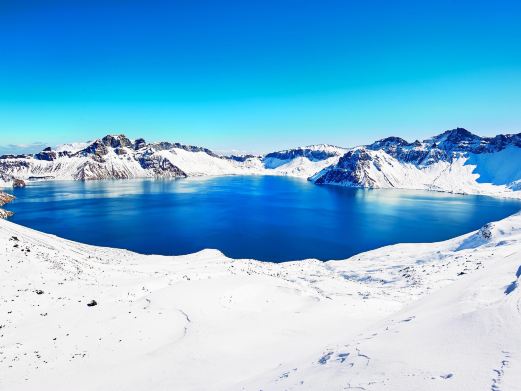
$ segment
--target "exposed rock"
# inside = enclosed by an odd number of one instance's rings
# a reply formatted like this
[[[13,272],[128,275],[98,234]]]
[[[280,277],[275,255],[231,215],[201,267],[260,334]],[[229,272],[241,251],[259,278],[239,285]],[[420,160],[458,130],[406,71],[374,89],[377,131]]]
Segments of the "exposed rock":
[[[77,153],[77,155],[87,156],[90,155],[94,155],[99,158],[107,154],[108,150],[105,144],[100,140],[96,140],[90,145]]]
[[[239,162],[244,162],[247,160],[252,159],[256,157],[255,155],[247,154],[245,155],[230,155],[225,157],[225,158]]]
[[[136,139],[133,146],[135,150],[138,150],[143,148],[147,146],[147,145],[144,139],[143,138],[140,138]]]
[[[0,207],[10,202],[16,198],[13,195],[3,192],[0,191]],[[6,219],[14,215],[14,213],[13,212],[2,209],[0,209],[0,219]]]
[[[3,192],[0,191],[0,206],[2,206],[14,200],[16,198],[13,195]]]
[[[118,148],[125,147],[132,148],[133,146],[132,142],[124,135],[120,134],[122,135],[108,135],[102,138],[101,142],[106,146],[109,147],[114,148]]]
[[[14,213],[13,212],[2,209],[0,209],[0,219],[6,219],[14,215]]]
[[[373,159],[371,155],[364,149],[360,149],[356,150],[350,151],[341,157],[337,165],[333,168],[324,170],[324,172],[318,173],[317,177],[314,181],[318,184],[339,183],[349,186],[354,185],[352,186],[362,185],[368,187],[373,187],[375,183],[371,177],[367,175],[365,170]]]
[[[295,149],[269,153],[265,155],[265,159],[273,158],[281,160],[286,160],[293,159],[299,157],[305,157],[313,161],[319,160],[323,160],[337,155],[334,151],[329,151],[319,150],[307,148],[299,148]]]
[[[185,173],[176,166],[172,164],[169,160],[161,156],[145,153],[139,158],[139,162],[142,168],[146,169],[150,169],[159,177],[187,177],[186,173]]]
[[[34,158],[38,160],[42,160],[51,161],[55,160],[58,156],[56,152],[52,151],[50,147],[49,147],[47,148],[46,148],[41,152],[34,155]]]
[[[93,307],[91,306],[96,306],[98,303],[97,304],[96,300],[92,300],[86,304],[88,305],[86,306]]]
[[[417,140],[411,144],[399,137],[389,137],[375,142],[365,147],[355,148],[344,155],[337,164],[327,168],[309,179],[320,184],[334,184],[358,187],[390,187],[423,188],[440,190],[459,191],[457,183],[467,178],[454,178],[448,186],[452,188],[447,189],[438,185],[439,180],[444,180],[445,175],[451,175],[451,169],[444,170],[450,165],[462,158],[468,159],[470,155],[476,155],[499,152],[510,146],[521,147],[521,134],[511,135],[499,135],[492,138],[478,136],[463,128],[457,128],[445,132],[421,142]],[[520,179],[510,170],[506,176],[513,176],[512,180],[502,183],[512,190],[516,190],[516,180]],[[445,163],[430,171],[433,175],[429,177],[429,171],[436,163]],[[460,169],[461,175],[469,175],[464,172]]]
[[[491,239],[493,235],[494,225],[493,223],[488,223],[484,225],[478,232],[481,237],[486,240],[490,240]]]
[[[16,188],[21,188],[26,187],[26,185],[25,181],[21,179],[15,179],[17,178],[13,179],[13,187]]]

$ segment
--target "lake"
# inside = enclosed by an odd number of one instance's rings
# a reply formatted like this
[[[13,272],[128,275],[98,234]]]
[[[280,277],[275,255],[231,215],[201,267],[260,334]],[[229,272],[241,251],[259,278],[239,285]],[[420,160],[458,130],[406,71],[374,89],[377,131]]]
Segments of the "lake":
[[[399,242],[428,242],[444,240],[478,229],[485,223],[503,218],[519,210],[521,202],[481,196],[469,196],[421,191],[353,189],[329,186],[317,186],[303,179],[269,176],[229,176],[166,180],[72,181],[31,183],[25,188],[12,190],[17,198],[8,208],[16,213],[11,220],[22,225],[80,242],[96,245],[123,248],[146,254],[178,255],[191,253],[207,248],[214,248],[233,258],[250,258],[275,262],[311,258],[324,260],[343,259],[360,252]]]

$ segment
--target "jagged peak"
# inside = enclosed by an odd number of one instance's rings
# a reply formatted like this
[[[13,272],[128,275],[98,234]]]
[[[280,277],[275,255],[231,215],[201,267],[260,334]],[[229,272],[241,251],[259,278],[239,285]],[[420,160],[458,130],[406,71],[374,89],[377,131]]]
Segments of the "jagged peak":
[[[457,128],[446,131],[438,135],[433,137],[432,139],[441,140],[446,140],[455,141],[473,139],[480,139],[481,137],[474,134],[468,130],[464,128],[457,127]]]
[[[120,135],[107,135],[101,139],[101,141],[105,146],[109,146],[113,148],[128,147],[132,147],[133,143],[123,134],[118,134]]]
[[[368,146],[369,149],[377,149],[394,146],[405,146],[410,144],[404,139],[399,137],[394,136],[390,136],[376,141]]]

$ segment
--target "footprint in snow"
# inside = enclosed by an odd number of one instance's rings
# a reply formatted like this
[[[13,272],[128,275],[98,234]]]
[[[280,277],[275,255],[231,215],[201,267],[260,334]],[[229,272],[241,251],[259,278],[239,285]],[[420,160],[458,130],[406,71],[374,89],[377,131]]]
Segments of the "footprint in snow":
[[[521,266],[519,266],[519,267],[515,275],[516,275],[516,280],[512,281],[506,288],[504,292],[506,296],[507,295],[508,295],[517,289],[518,285],[518,281],[521,276]]]
[[[333,352],[328,352],[328,353],[321,357],[318,361],[319,364],[324,365],[327,363],[333,354]]]

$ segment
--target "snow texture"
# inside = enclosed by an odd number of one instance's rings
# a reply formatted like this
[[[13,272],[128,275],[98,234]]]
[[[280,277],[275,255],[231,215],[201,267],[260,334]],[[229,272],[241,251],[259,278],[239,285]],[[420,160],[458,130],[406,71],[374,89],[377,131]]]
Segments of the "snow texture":
[[[323,262],[310,260],[277,264],[247,260],[233,260],[212,249],[190,255],[171,257],[135,254],[129,251],[83,245],[22,227],[8,221],[0,221],[0,390],[70,390],[73,384],[75,390],[414,390],[519,390],[521,382],[521,290],[517,288],[521,274],[521,214],[517,214],[472,233],[440,243],[393,245],[358,255],[344,261]]]

